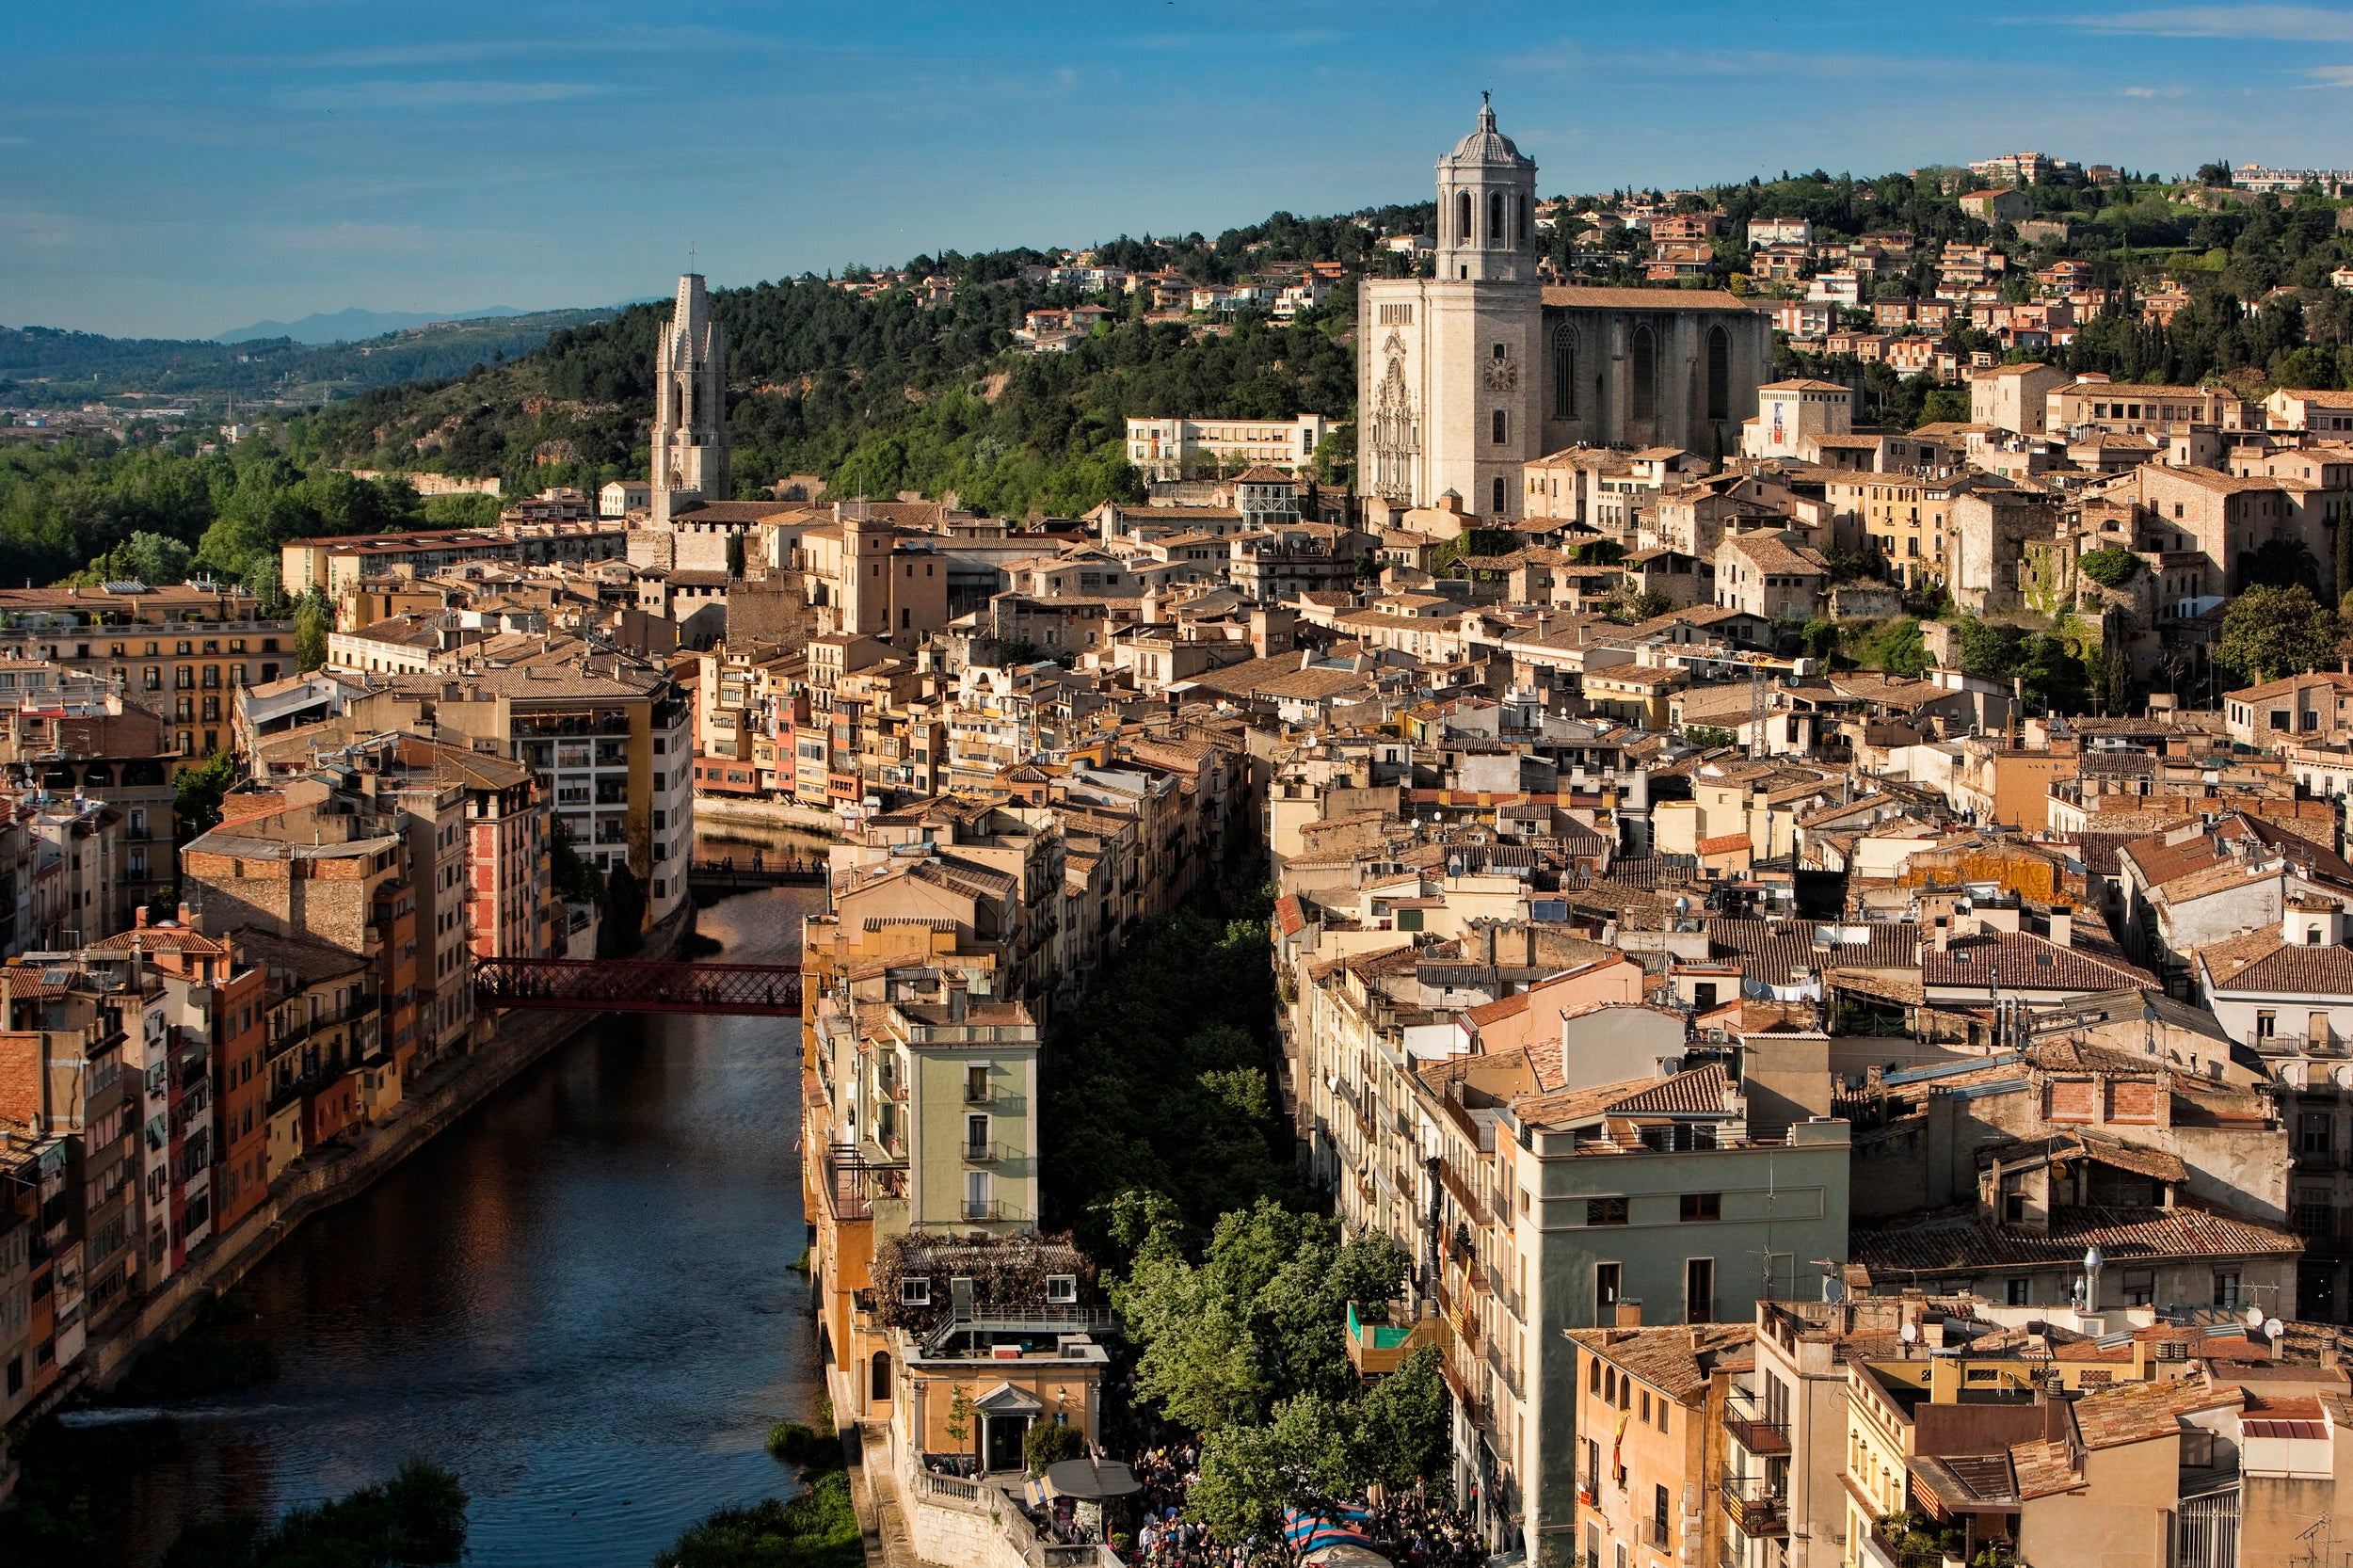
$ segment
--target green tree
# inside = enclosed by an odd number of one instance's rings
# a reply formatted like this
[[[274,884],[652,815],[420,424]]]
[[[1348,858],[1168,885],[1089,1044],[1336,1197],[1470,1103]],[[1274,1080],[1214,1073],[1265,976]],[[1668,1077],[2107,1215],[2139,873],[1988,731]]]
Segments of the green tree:
[[[648,901],[642,881],[623,860],[617,860],[604,878],[602,908],[600,917],[600,945],[605,956],[620,956],[633,952],[641,945]]]
[[[1690,744],[1703,749],[1713,749],[1738,744],[1739,736],[1736,730],[1725,727],[1697,725],[1686,726],[1683,731],[1684,738]]]
[[[1893,618],[1877,628],[1858,645],[1863,665],[1889,674],[1916,679],[1925,673],[1931,664],[1918,619],[1908,616]]]
[[[1448,1395],[1441,1374],[1439,1351],[1426,1345],[1392,1372],[1377,1381],[1363,1398],[1354,1443],[1356,1469],[1369,1480],[1378,1481],[1395,1493],[1445,1476],[1448,1465]]]
[[[1633,625],[1666,614],[1674,607],[1663,595],[1638,587],[1630,581],[1611,589],[1601,601],[1602,613],[1614,622],[1623,625]]]
[[[272,1525],[250,1513],[189,1525],[164,1554],[164,1568],[388,1568],[392,1565],[457,1563],[465,1554],[467,1496],[454,1472],[419,1461],[409,1461],[389,1481],[359,1489],[340,1500],[294,1508]]]
[[[2303,586],[2316,596],[2320,585],[2318,563],[2303,541],[2277,536],[2240,555],[2240,577],[2243,584],[2281,587]]]
[[[1113,1290],[1132,1340],[1144,1348],[1136,1370],[1137,1390],[1173,1418],[1204,1433],[1263,1421],[1271,1403],[1305,1393],[1343,1400],[1354,1386],[1355,1373],[1345,1353],[1344,1320],[1349,1301],[1385,1302],[1396,1295],[1412,1261],[1396,1243],[1376,1233],[1340,1243],[1336,1222],[1263,1200],[1220,1217],[1199,1265],[1184,1259],[1171,1224],[1146,1241],[1128,1276]]]
[[[2121,715],[2130,712],[2137,694],[2132,678],[2129,656],[2121,623],[2112,619],[2104,642],[2103,665],[2103,704],[2110,714]]]
[[[2085,576],[2105,587],[2118,588],[2132,581],[2141,568],[2140,558],[2121,546],[2108,545],[2084,554],[2077,564]]]
[[[1065,1424],[1041,1419],[1032,1423],[1024,1435],[1023,1447],[1025,1466],[1031,1477],[1042,1476],[1054,1464],[1083,1456],[1086,1451],[1086,1441],[1082,1431]]]
[[[2335,659],[2341,632],[2337,617],[2316,602],[2307,587],[2260,584],[2246,589],[2226,611],[2216,652],[2218,661],[2252,683],[2311,671]]]
[[[314,584],[296,607],[294,618],[294,649],[297,670],[305,673],[321,667],[328,658],[328,637],[335,627],[334,613],[323,591]]]
[[[238,779],[235,754],[221,750],[197,764],[180,766],[175,776],[175,817],[179,840],[183,844],[213,827],[221,820],[223,797]]]
[[[655,1568],[860,1568],[864,1559],[861,1537],[850,1494],[846,1471],[837,1469],[824,1475],[790,1501],[770,1498],[749,1505],[720,1509],[684,1532],[676,1544],[654,1558]]]

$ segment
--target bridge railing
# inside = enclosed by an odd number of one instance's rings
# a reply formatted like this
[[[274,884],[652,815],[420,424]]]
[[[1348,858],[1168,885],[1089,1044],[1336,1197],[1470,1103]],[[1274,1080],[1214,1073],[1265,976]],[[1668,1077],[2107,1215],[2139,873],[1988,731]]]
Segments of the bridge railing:
[[[477,961],[473,971],[477,1004],[593,1011],[680,1012],[780,1016],[797,1015],[801,1005],[801,974],[793,967],[667,962],[495,958]]]

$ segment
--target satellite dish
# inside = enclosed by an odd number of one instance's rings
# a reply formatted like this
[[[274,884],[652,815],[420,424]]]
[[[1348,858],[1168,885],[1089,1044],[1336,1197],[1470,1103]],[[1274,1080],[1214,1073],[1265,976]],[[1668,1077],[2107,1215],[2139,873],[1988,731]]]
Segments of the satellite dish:
[[[1843,1302],[1848,1294],[1844,1280],[1833,1274],[1825,1274],[1822,1283],[1822,1299],[1824,1303],[1835,1304]]]
[[[2274,1318],[2266,1320],[2263,1326],[2264,1332],[2267,1337],[2277,1339],[2283,1332],[2284,1325],[2281,1320]]]
[[[2259,1305],[2249,1305],[2246,1315],[2246,1322],[2249,1329],[2261,1329],[2265,1321],[2265,1314]]]
[[[1905,1345],[1916,1344],[1920,1337],[1918,1326],[1913,1322],[1906,1322],[1901,1326],[1900,1336]]]

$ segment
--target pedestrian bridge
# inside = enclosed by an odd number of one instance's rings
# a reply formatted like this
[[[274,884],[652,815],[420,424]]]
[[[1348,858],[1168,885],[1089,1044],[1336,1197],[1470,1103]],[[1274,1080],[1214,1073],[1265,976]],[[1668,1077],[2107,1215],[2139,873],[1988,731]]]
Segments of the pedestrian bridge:
[[[828,878],[827,862],[824,856],[781,855],[774,856],[749,854],[694,859],[689,864],[689,886],[700,891],[719,892],[790,886],[825,886]]]
[[[642,1013],[696,1013],[747,1016],[797,1016],[801,1009],[802,979],[798,967],[679,962],[496,958],[478,960],[473,968],[477,1007]]]

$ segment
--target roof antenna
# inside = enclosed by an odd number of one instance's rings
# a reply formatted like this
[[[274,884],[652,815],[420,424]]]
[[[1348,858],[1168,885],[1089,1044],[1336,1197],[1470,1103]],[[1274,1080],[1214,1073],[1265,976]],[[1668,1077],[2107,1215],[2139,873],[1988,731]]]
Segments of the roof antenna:
[[[698,259],[698,242],[690,240],[690,276],[696,271]]]

